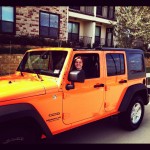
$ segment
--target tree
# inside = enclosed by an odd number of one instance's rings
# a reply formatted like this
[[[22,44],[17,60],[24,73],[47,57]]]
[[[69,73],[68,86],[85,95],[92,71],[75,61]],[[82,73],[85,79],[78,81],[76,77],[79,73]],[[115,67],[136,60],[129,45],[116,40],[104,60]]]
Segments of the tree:
[[[117,43],[118,47],[129,47],[131,48],[136,47],[144,49],[144,46],[149,44],[150,42],[150,6],[132,6],[122,7],[118,6],[120,7],[116,7],[116,11],[115,13],[117,22],[116,20],[116,23],[112,25],[114,25],[114,34],[115,40]]]

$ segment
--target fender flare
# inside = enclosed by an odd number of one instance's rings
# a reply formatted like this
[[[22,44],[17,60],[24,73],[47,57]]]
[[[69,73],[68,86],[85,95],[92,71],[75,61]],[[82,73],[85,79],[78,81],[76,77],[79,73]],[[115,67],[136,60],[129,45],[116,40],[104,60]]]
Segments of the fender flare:
[[[120,105],[118,110],[120,111],[118,112],[122,112],[126,111],[133,97],[137,92],[141,92],[142,95],[143,93],[144,101],[143,100],[144,105],[147,105],[149,103],[148,92],[147,87],[143,84],[134,84],[136,85],[132,85],[127,88],[129,89],[127,89],[125,94]]]
[[[52,136],[52,134],[45,122],[41,116],[38,112],[34,107],[33,105],[26,103],[20,103],[18,104],[14,104],[2,106],[0,106],[0,124],[3,123],[7,122],[8,121],[13,121],[15,119],[20,119],[24,117],[30,117],[34,119],[42,129],[45,134],[46,134],[47,138],[51,138]]]

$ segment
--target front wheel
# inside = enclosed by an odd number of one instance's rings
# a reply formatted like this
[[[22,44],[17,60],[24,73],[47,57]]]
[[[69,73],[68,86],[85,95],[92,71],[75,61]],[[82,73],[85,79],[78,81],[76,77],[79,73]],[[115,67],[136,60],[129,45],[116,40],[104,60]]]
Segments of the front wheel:
[[[33,128],[33,130],[22,127],[12,127],[6,128],[7,127],[3,128],[0,132],[0,144],[34,144],[38,142],[40,140],[40,136],[39,136],[35,133],[37,133]]]
[[[127,111],[123,112],[124,113],[119,114],[119,121],[122,127],[126,129],[131,131],[137,129],[140,125],[143,119],[144,113],[144,109],[143,98],[140,96],[135,96],[131,101],[131,103],[130,103],[128,108]]]

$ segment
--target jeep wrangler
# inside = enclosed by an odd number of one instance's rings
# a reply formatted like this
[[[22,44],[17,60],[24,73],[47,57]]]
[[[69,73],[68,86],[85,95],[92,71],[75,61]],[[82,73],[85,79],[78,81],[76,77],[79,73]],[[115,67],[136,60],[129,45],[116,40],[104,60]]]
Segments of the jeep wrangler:
[[[6,144],[9,143],[35,143],[40,141],[44,135],[47,139],[51,139],[55,135],[60,133],[91,122],[97,121],[104,118],[117,115],[120,123],[125,129],[132,131],[138,128],[143,120],[144,112],[144,106],[149,103],[146,81],[146,71],[143,51],[139,49],[111,48],[79,49],[56,47],[54,48],[41,48],[28,50],[25,54],[15,73],[10,75],[0,77],[0,143]],[[74,65],[74,58],[80,55],[83,59],[83,71],[73,69]]]

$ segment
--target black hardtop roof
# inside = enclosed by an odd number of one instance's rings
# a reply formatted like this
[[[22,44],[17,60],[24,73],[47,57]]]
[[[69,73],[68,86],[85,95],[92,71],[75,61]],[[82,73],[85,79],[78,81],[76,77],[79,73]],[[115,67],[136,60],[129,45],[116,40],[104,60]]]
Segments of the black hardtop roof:
[[[79,50],[83,51],[81,50],[88,51],[119,51],[132,52],[142,52],[143,54],[143,50],[139,49],[127,48],[115,48],[105,47],[101,47],[103,48],[98,48],[88,49],[84,48],[86,49],[82,48],[78,49],[73,49],[76,51],[81,51]]]

